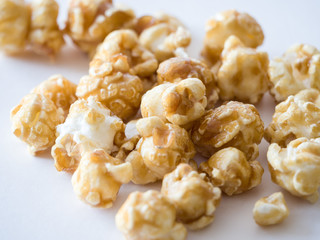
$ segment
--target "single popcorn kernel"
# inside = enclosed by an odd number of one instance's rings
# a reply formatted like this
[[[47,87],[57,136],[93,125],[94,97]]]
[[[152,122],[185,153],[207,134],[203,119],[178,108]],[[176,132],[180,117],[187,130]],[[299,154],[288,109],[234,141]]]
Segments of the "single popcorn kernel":
[[[258,146],[263,136],[264,130],[264,125],[256,108],[252,105],[234,101],[230,101],[220,107],[207,111],[206,114],[195,123],[192,132],[192,139],[195,144],[197,149],[203,156],[208,157],[220,150],[227,147],[234,147],[242,151],[245,155],[248,161],[256,159],[259,155]]]
[[[88,100],[78,100],[71,105],[69,114],[65,122],[57,127],[58,136],[55,144],[52,149],[52,155],[55,160],[55,165],[58,171],[67,171],[72,172],[76,170],[80,160],[84,154],[89,151],[93,151],[97,149],[101,149],[110,154],[123,144],[125,126],[122,120],[112,114],[110,110],[106,108],[101,104],[97,102],[92,98],[88,98]]]
[[[222,12],[218,13],[215,17],[209,20],[206,24],[206,33],[204,41],[204,48],[202,54],[207,60],[214,64],[219,60],[222,51],[226,40],[232,35],[233,35],[240,39],[244,45],[251,48],[255,48],[262,44],[264,39],[264,35],[261,27],[253,17],[246,13],[241,13],[235,10],[229,10]]]
[[[288,144],[287,148],[282,148],[276,143],[271,144],[268,149],[267,155],[272,181],[279,185],[294,195],[305,199],[313,203],[317,201],[319,196],[318,189],[320,186],[320,138],[318,138],[309,140],[303,137],[292,141]]]
[[[280,102],[286,100],[288,96],[296,94],[301,90],[305,89],[314,88],[320,90],[320,54],[319,50],[314,47],[310,45],[304,44],[298,44],[291,47],[284,53],[282,57],[278,57],[271,61],[269,66],[270,88],[270,92],[274,97],[276,101]]]
[[[192,167],[187,164],[180,164],[174,171],[166,175],[165,176],[162,183],[161,193],[171,202],[175,205],[177,212],[177,219],[186,225],[189,229],[195,230],[203,228],[209,225],[214,219],[214,213],[220,201],[221,196],[221,192],[219,188],[213,186],[206,178],[205,174],[200,174],[192,169]]]
[[[0,3],[0,49],[4,51],[7,54],[15,54],[19,53],[24,50],[27,38],[30,22],[30,10],[26,3],[22,0],[1,0]]]
[[[163,121],[167,120],[174,124],[180,125],[184,125],[190,123],[199,118],[205,113],[205,108],[207,104],[207,100],[205,94],[206,89],[203,83],[199,79],[193,78],[189,78],[176,83],[166,83],[155,87],[147,92],[143,97],[141,103],[141,113],[143,117],[148,117],[155,116],[160,117]]]
[[[130,182],[132,175],[132,166],[128,163],[123,163],[119,159],[111,157],[111,156],[102,150],[94,150],[96,151],[87,153],[82,157],[78,167],[72,177],[72,183],[74,191],[79,198],[91,206],[96,207],[110,208],[116,199],[119,190],[122,184]]]
[[[225,43],[225,47],[222,53],[222,64],[218,71],[217,85],[220,90],[220,98],[223,100],[237,100],[254,104],[260,101],[265,92],[268,90],[268,67],[269,61],[267,52],[259,52],[255,49],[246,47],[236,36],[230,36]]]
[[[159,66],[157,73],[157,80],[159,84],[166,82],[179,82],[182,80],[189,78],[197,78],[202,81],[206,88],[206,94],[208,105],[207,103],[207,108],[213,108],[219,97],[218,96],[219,91],[216,85],[216,80],[214,76],[210,70],[206,65],[206,64],[196,59],[191,58],[179,57],[175,57],[162,62]]]
[[[214,186],[220,187],[223,192],[230,196],[233,195],[242,193],[251,189],[255,187],[261,183],[261,179],[264,171],[262,167],[259,162],[255,160],[251,161],[247,161],[246,157],[243,152],[237,149],[232,147],[228,147],[221,150],[217,152],[207,161],[200,164],[199,170],[207,174],[210,180]]]
[[[176,222],[176,211],[174,206],[167,199],[158,192],[153,190],[148,191],[143,193],[139,192],[135,192],[131,193],[125,202],[121,207],[115,217],[117,227],[124,235],[127,240],[140,240],[144,239],[153,240],[158,240],[162,239],[171,240],[185,240],[187,235],[186,228],[180,223]]]
[[[283,220],[287,218],[289,214],[289,210],[285,201],[283,194],[281,192],[277,192],[270,195],[270,196],[259,199],[255,204],[253,211],[253,216],[256,223],[262,226],[268,225],[272,225],[281,223]]]
[[[272,121],[265,131],[265,138],[268,142],[273,143],[278,143],[281,147],[285,147],[289,142],[297,138],[304,137],[309,138],[307,139],[320,137],[320,92],[315,89],[306,89],[301,91],[294,96],[289,96],[285,101],[278,104],[275,109],[275,112],[272,118]]]
[[[24,97],[20,103],[11,112],[12,129],[14,134],[23,141],[27,143],[30,153],[34,155],[38,152],[49,148],[53,145],[56,138],[56,126],[64,121],[63,109],[57,108],[53,102],[48,98],[42,95],[33,93]]]

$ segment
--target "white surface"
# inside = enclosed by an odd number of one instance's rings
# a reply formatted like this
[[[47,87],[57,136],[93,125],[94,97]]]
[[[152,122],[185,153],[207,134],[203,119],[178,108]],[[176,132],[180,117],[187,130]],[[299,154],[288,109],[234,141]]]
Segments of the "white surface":
[[[12,58],[0,55],[0,137],[1,160],[0,169],[0,240],[19,239],[53,239],[92,239],[123,239],[122,234],[115,228],[114,217],[118,209],[131,191],[138,190],[144,191],[149,188],[159,188],[159,183],[151,186],[137,186],[130,184],[121,188],[118,199],[112,209],[94,209],[80,202],[73,193],[70,175],[57,172],[54,167],[53,161],[47,153],[39,157],[31,157],[27,151],[26,145],[13,136],[10,130],[9,112],[32,88],[53,74],[60,73],[76,83],[82,75],[87,74],[88,66],[88,59],[77,50],[69,45],[65,47],[55,63],[50,62],[47,58],[28,54],[20,57]],[[247,12],[254,16],[262,26],[266,37],[264,44],[261,48],[269,53],[271,57],[280,56],[291,44],[300,42],[312,44],[320,48],[320,33],[319,29],[320,17],[320,1],[303,1],[299,0],[283,1],[276,0],[268,1],[247,1],[171,0],[154,1],[146,0],[122,1],[133,7],[139,15],[162,10],[177,16],[188,26],[191,31],[193,38],[189,51],[192,56],[196,57],[200,51],[204,34],[204,24],[207,19],[219,11],[233,8]],[[313,205],[292,196],[284,191],[287,202],[291,212],[288,218],[281,224],[277,226],[262,228],[256,225],[252,217],[252,209],[256,200],[281,189],[271,182],[266,162],[266,155],[267,145],[264,140],[260,146],[260,155],[259,159],[265,170],[262,184],[256,188],[242,195],[231,197],[223,196],[220,207],[217,209],[214,223],[202,231],[193,232],[189,231],[188,239],[308,239],[320,239],[320,201]],[[267,94],[258,106],[266,125],[270,122],[274,107],[273,99]],[[64,20],[65,0],[60,0],[64,4],[60,20]]]

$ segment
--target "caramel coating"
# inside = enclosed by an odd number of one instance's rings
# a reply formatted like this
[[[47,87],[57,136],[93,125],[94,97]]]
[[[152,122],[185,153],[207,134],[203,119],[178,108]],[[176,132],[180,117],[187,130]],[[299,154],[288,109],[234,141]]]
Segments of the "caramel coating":
[[[254,104],[260,101],[261,98],[268,89],[268,67],[269,61],[267,52],[259,52],[255,49],[246,47],[236,36],[230,36],[225,42],[225,46],[222,55],[222,64],[217,73],[218,78],[217,81],[218,88],[220,89],[220,98],[223,100],[237,100]]]
[[[135,192],[131,193],[116,215],[115,219],[117,227],[124,235],[127,240],[143,240],[141,239],[156,240],[164,239],[169,240],[186,240],[187,232],[183,224],[176,222],[176,212],[175,207],[158,192],[153,190],[148,191],[143,193],[139,192]]]
[[[279,185],[294,195],[305,199],[315,204],[319,197],[318,189],[320,186],[320,138],[308,140],[307,138],[302,137],[290,142],[286,148],[282,148],[276,143],[271,144],[268,149],[267,155],[272,181]]]
[[[49,148],[53,145],[56,138],[56,126],[64,121],[64,116],[62,108],[57,108],[53,102],[48,98],[44,96],[39,94],[31,93],[24,97],[22,100],[11,112],[12,129],[14,134],[23,141],[27,143],[30,153],[34,155],[38,152]]]
[[[258,23],[253,17],[246,13],[241,13],[235,10],[228,10],[219,13],[211,19],[206,23],[206,33],[204,41],[204,48],[202,52],[202,55],[213,64],[217,62],[223,49],[225,42],[231,35],[233,35],[240,39],[246,47],[255,48],[262,44],[264,39],[264,35],[260,25]]]
[[[82,157],[78,167],[72,177],[72,183],[75,194],[84,202],[94,207],[110,208],[116,199],[119,190],[122,184],[130,182],[132,175],[132,166],[128,163],[122,163],[119,159],[111,157],[110,155],[101,150],[94,150],[96,151],[87,153]]]
[[[284,101],[278,104],[275,109],[275,112],[272,118],[272,121],[265,131],[265,138],[268,142],[273,143],[278,143],[281,147],[285,147],[289,142],[297,138],[304,137],[309,138],[315,138],[320,137],[320,92],[315,89],[306,89],[301,91],[294,96],[290,96]]]
[[[251,189],[255,187],[261,183],[261,179],[264,171],[262,167],[259,162],[255,160],[251,161],[247,161],[246,157],[243,152],[237,149],[232,147],[228,147],[220,150],[210,157],[210,159],[200,164],[199,170],[207,174],[210,180],[214,186],[220,187],[223,192],[230,196],[233,195],[242,193]]]
[[[221,149],[228,147],[234,147],[242,151],[246,156],[247,160],[252,160],[256,159],[259,153],[258,150],[258,144],[260,143],[263,136],[264,128],[264,124],[260,117],[259,113],[253,105],[234,101],[229,102],[212,110],[207,111],[205,115],[200,119],[196,121],[192,131],[192,139],[195,144],[197,149],[203,156],[208,157]]]
[[[274,97],[276,101],[280,102],[285,100],[288,96],[296,94],[300,91],[304,89],[313,88],[320,90],[320,51],[313,46],[306,44],[296,44],[288,49],[281,57],[276,58],[270,62],[269,68],[268,72],[270,77],[270,92]]]
[[[214,219],[214,213],[220,202],[221,192],[219,188],[213,186],[206,178],[205,174],[200,174],[187,164],[182,163],[172,172],[165,175],[162,184],[161,193],[171,202],[175,205],[177,212],[177,219],[191,229],[195,230],[203,228],[209,225]]]

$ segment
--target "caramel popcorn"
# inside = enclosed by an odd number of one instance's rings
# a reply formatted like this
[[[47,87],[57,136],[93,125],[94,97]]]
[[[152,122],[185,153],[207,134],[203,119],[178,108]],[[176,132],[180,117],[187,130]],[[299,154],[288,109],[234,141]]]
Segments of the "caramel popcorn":
[[[78,167],[72,177],[72,183],[75,193],[80,199],[94,207],[110,208],[115,200],[118,192],[122,184],[130,182],[132,175],[132,168],[130,163],[122,163],[119,159],[111,157],[111,156],[102,150],[94,150],[96,151],[87,153],[82,157]]]
[[[206,94],[208,105],[207,103],[207,108],[213,108],[219,97],[218,96],[219,91],[216,85],[216,80],[214,76],[206,64],[196,59],[191,58],[179,57],[175,57],[162,62],[159,66],[157,73],[157,80],[159,84],[166,82],[178,82],[185,79],[190,78],[197,78],[202,81],[206,88]]]
[[[180,164],[174,171],[166,175],[165,176],[162,183],[161,193],[171,202],[175,205],[177,212],[177,219],[188,226],[188,228],[195,230],[203,228],[210,224],[214,219],[214,213],[220,201],[221,196],[221,192],[219,188],[213,186],[206,178],[205,174],[200,174],[192,169],[192,167],[187,164]]]
[[[242,41],[244,45],[251,48],[255,48],[262,44],[264,39],[264,35],[261,27],[253,17],[246,13],[241,13],[235,10],[229,10],[218,13],[214,18],[209,20],[206,24],[206,33],[204,41],[204,48],[202,54],[206,59],[213,63],[217,62],[223,49],[226,40],[232,35],[236,36],[238,38]]]
[[[143,240],[141,239],[156,240],[164,239],[169,240],[186,240],[187,232],[183,224],[176,222],[176,212],[175,207],[158,192],[153,190],[148,191],[143,193],[139,192],[135,192],[131,193],[116,215],[116,224],[118,228],[124,235],[127,240]]]
[[[200,164],[199,170],[207,174],[210,180],[214,186],[220,187],[223,192],[230,196],[235,194],[239,194],[243,192],[247,191],[255,187],[261,183],[261,179],[264,171],[262,167],[259,162],[255,160],[251,161],[247,161],[246,157],[243,152],[237,149],[232,147],[228,147],[218,151],[207,161]]]
[[[57,127],[57,132],[58,136],[52,150],[52,155],[55,160],[55,165],[58,171],[64,170],[72,172],[76,170],[78,164],[84,153],[98,149],[102,149],[109,154],[116,150],[123,143],[125,124],[117,117],[112,115],[111,111],[103,106],[103,105],[97,102],[92,97],[87,100],[78,100],[71,105],[68,117],[65,122]]]
[[[27,38],[28,31],[30,23],[30,10],[26,3],[22,0],[1,0],[0,3],[0,49],[4,51],[5,53],[10,54],[14,54],[19,53],[24,50]]]
[[[286,204],[283,194],[281,192],[277,192],[270,195],[270,196],[259,199],[255,204],[253,211],[253,216],[256,223],[262,226],[269,225],[277,224],[281,222],[288,217],[289,213],[289,210]]]
[[[40,151],[45,150],[49,148],[53,145],[56,138],[55,134],[56,132],[56,126],[64,121],[63,109],[57,108],[53,102],[48,98],[42,95],[33,93],[24,97],[20,103],[11,112],[12,129],[14,134],[23,141],[27,143],[29,150],[31,154],[35,154]]]
[[[278,144],[274,143],[269,146],[267,154],[269,168],[273,182],[279,185],[294,195],[305,199],[313,203],[317,201],[319,196],[318,189],[320,186],[320,138],[308,140],[307,138],[302,137],[290,142],[286,148],[281,148]]]
[[[174,124],[180,125],[184,125],[190,123],[195,120],[201,117],[205,112],[205,108],[207,104],[207,100],[205,94],[206,89],[203,83],[199,79],[193,78],[188,78],[176,83],[167,83],[159,85],[148,91],[143,97],[141,103],[141,113],[143,117],[147,117],[156,116],[160,118],[165,121],[167,120]]]
[[[306,89],[301,91],[294,96],[290,96],[284,101],[278,104],[275,109],[275,112],[272,118],[272,121],[265,131],[265,138],[268,142],[273,143],[278,143],[281,147],[285,147],[291,140],[301,137],[311,138],[315,138],[320,137],[320,98],[319,100],[320,92],[315,89]]]
[[[223,100],[231,100],[233,99],[245,102],[253,103],[257,103],[268,89],[268,63],[269,65],[268,54],[265,52],[259,52],[255,49],[246,47],[237,37],[231,36],[226,40],[224,49],[222,53],[222,64],[218,71],[217,85],[220,90],[220,98]]]
[[[198,150],[203,156],[208,157],[221,149],[228,147],[234,147],[242,151],[248,160],[252,160],[256,159],[259,153],[258,150],[258,144],[260,143],[263,136],[264,129],[264,125],[256,108],[252,105],[234,101],[229,102],[212,110],[207,111],[205,115],[201,119],[197,120],[193,128],[192,135],[192,139]]]
[[[280,102],[285,100],[288,96],[296,94],[301,90],[305,89],[312,88],[320,89],[320,52],[314,47],[310,45],[304,44],[298,44],[291,47],[284,53],[282,57],[276,58],[270,62],[269,68],[268,72],[270,77],[270,92],[274,97],[276,101]]]

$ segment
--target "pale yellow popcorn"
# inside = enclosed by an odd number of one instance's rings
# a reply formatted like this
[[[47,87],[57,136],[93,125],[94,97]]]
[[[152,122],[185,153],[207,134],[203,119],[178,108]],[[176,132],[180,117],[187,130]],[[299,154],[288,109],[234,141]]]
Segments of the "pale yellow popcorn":
[[[259,162],[255,160],[251,161],[247,161],[247,159],[243,152],[237,149],[232,147],[228,147],[221,150],[217,152],[206,161],[201,163],[199,169],[202,172],[206,173],[214,186],[220,187],[223,192],[230,196],[235,194],[239,194],[249,190],[255,187],[261,183],[261,179],[264,171],[262,167]]]
[[[288,143],[294,139],[301,137],[311,138],[315,138],[320,137],[320,92],[315,89],[306,89],[301,91],[294,96],[290,96],[284,101],[278,104],[275,109],[275,112],[272,118],[272,121],[265,131],[265,138],[268,142],[273,143],[278,143],[281,147],[285,147]]]
[[[286,148],[281,148],[278,144],[274,143],[269,146],[267,154],[269,168],[273,182],[279,185],[294,195],[305,199],[313,203],[317,202],[319,195],[318,190],[320,186],[320,138],[308,140],[307,138],[302,137],[290,142]]]
[[[277,192],[267,197],[262,198],[257,201],[253,209],[253,216],[256,223],[262,226],[278,224],[288,217],[289,213],[289,210],[283,195],[281,192]]]
[[[202,52],[202,55],[213,64],[217,62],[223,49],[226,40],[232,35],[236,36],[238,38],[243,42],[246,47],[255,48],[262,44],[264,39],[264,35],[260,25],[258,23],[253,17],[246,13],[241,13],[235,10],[228,10],[219,13],[211,19],[206,23],[206,33],[204,41],[204,48]]]
[[[19,53],[23,51],[26,43],[30,22],[30,10],[26,3],[22,0],[1,0],[0,3],[0,49],[4,51],[5,53],[10,54],[15,54]]]
[[[176,83],[167,83],[161,84],[148,91],[143,97],[141,103],[141,113],[143,117],[147,117],[156,116],[160,118],[164,121],[168,121],[174,124],[183,125],[190,123],[199,118],[205,113],[205,109],[207,104],[207,100],[205,94],[206,90],[204,85],[198,78],[188,78]]]
[[[72,183],[75,194],[84,202],[94,207],[110,208],[116,199],[119,190],[122,184],[127,183],[131,180],[132,174],[132,168],[130,163],[124,163],[118,159],[111,156],[102,150],[95,150],[95,151],[87,153],[82,157],[77,169],[72,176]]]
[[[220,202],[221,192],[219,188],[212,185],[206,178],[205,174],[200,174],[192,169],[192,167],[187,164],[180,164],[174,171],[166,175],[165,176],[162,183],[161,193],[171,202],[175,205],[177,212],[177,219],[186,225],[189,229],[195,230],[204,228],[214,221],[214,213]]]
[[[72,172],[76,170],[80,160],[85,153],[89,151],[93,151],[97,149],[101,149],[110,154],[118,149],[124,141],[124,132],[125,126],[121,119],[112,115],[111,111],[103,106],[103,105],[97,102],[92,97],[87,100],[78,100],[71,105],[69,114],[65,122],[57,127],[57,138],[55,144],[52,149],[52,155],[55,160],[55,165],[58,171],[62,170]]]
[[[271,61],[269,66],[270,88],[270,92],[274,97],[276,101],[280,102],[285,100],[288,96],[296,94],[301,90],[311,88],[315,88],[320,90],[320,54],[319,50],[314,47],[310,45],[304,44],[298,44],[291,47],[284,53],[282,57],[278,57]]]
[[[213,154],[221,149],[228,147],[235,147],[243,152],[248,160],[255,160],[259,154],[258,145],[261,141],[264,131],[264,124],[260,117],[259,113],[253,105],[249,104],[245,104],[240,102],[231,101],[217,108],[207,111],[203,117],[196,121],[192,131],[192,139],[196,146],[198,151],[205,157],[211,157]]]
[[[257,103],[268,89],[268,67],[269,61],[267,52],[260,52],[255,49],[246,47],[236,36],[231,36],[226,40],[224,49],[222,53],[222,64],[217,73],[217,84],[220,91],[220,98],[223,100],[237,100],[250,103]]]
[[[71,104],[77,99],[75,95],[77,85],[66,79],[66,78],[61,75],[53,75],[47,80],[38,85],[37,87],[32,90],[33,93],[37,93],[45,96],[54,102],[54,103],[58,108],[62,108],[64,110],[65,116],[67,116]]]
[[[158,192],[153,190],[148,191],[143,193],[139,192],[134,192],[130,194],[128,198],[118,211],[115,218],[117,227],[124,235],[127,240],[185,240],[187,235],[186,227],[176,221],[176,211],[174,205],[170,203],[167,199]]]
[[[53,145],[56,138],[56,126],[64,121],[64,114],[62,109],[56,107],[54,103],[48,98],[42,95],[33,93],[24,97],[20,103],[11,112],[12,129],[14,134],[23,141],[27,143],[29,150],[31,154],[35,154],[40,151],[45,150],[49,148]]]

